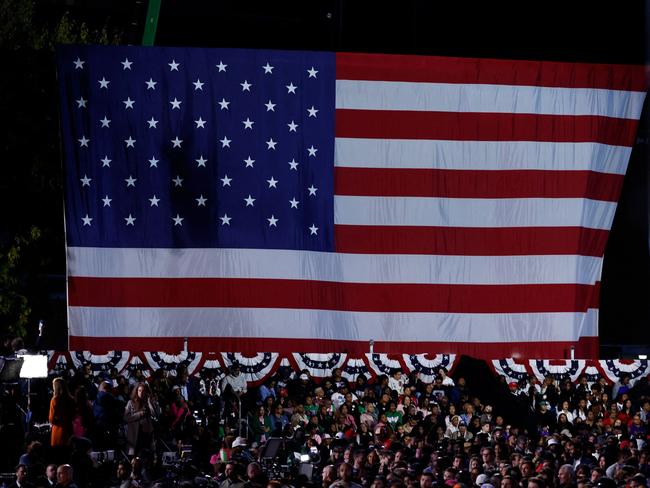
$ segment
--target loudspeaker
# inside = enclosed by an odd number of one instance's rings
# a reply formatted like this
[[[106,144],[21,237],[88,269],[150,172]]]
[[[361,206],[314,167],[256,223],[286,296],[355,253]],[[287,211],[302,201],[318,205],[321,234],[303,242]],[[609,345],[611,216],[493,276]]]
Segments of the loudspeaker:
[[[299,466],[299,470],[298,474],[306,476],[308,481],[312,481],[313,469],[313,464],[309,463],[301,463]]]
[[[0,383],[18,383],[20,376],[20,372],[23,363],[23,359],[13,358],[0,358]]]
[[[265,444],[261,456],[262,459],[269,459],[278,457],[278,455],[282,448],[283,438],[269,438]]]

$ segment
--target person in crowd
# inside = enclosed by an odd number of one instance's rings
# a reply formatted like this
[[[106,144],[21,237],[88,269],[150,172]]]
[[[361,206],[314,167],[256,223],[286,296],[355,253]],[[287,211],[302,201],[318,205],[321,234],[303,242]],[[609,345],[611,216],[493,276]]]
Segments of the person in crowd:
[[[219,486],[219,488],[243,488],[244,482],[241,478],[238,471],[239,469],[237,464],[233,462],[226,463],[224,473],[225,477]]]
[[[57,468],[57,481],[56,488],[78,488],[76,484],[73,480],[73,476],[74,474],[72,466],[68,464],[63,464]]]
[[[57,466],[54,464],[49,464],[46,466],[45,475],[47,480],[47,484],[46,487],[48,488],[52,488],[56,485],[57,481]]]
[[[160,415],[159,407],[154,401],[151,396],[150,390],[147,384],[141,383],[134,388],[130,399],[126,406],[124,414],[124,420],[126,424],[127,433],[126,437],[127,443],[128,454],[133,455],[139,453],[142,448],[151,449],[152,445],[154,429],[154,422]]]
[[[87,393],[86,387],[84,385],[77,387],[74,398],[75,402],[75,414],[73,420],[73,434],[77,437],[89,437],[93,436],[94,420],[92,405]]]
[[[94,438],[95,446],[100,450],[114,445],[117,433],[121,415],[119,412],[120,407],[118,402],[112,394],[112,386],[111,382],[105,380],[100,383],[97,396],[93,404],[93,422],[96,428]]]
[[[15,469],[15,481],[10,484],[8,488],[33,488],[33,486],[28,480],[28,467],[24,464],[18,464]]]
[[[49,421],[51,425],[51,438],[50,442],[52,447],[64,447],[68,445],[69,440],[73,433],[73,420],[75,413],[75,406],[73,398],[69,394],[67,386],[63,378],[54,378],[52,385],[53,395],[50,402],[49,417]]]
[[[132,471],[132,467],[130,463],[126,461],[120,461],[117,465],[117,469],[116,473],[117,481],[115,488],[138,488],[137,484],[131,477]]]

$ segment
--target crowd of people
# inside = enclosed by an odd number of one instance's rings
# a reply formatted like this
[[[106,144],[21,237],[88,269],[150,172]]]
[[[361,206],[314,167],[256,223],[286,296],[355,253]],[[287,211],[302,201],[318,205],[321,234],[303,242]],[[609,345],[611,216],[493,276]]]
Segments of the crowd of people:
[[[173,373],[160,369],[147,378],[138,370],[127,378],[114,371],[94,375],[90,367],[51,380],[47,430],[30,426],[24,436],[24,453],[12,461],[16,463],[14,485],[18,488],[69,488],[199,486],[226,488],[279,488],[286,485],[330,488],[423,488],[447,486],[457,488],[534,488],[647,487],[650,473],[649,445],[650,387],[645,377],[632,384],[627,377],[613,386],[603,379],[590,384],[584,376],[575,384],[568,380],[559,382],[550,376],[540,383],[535,378],[509,383],[495,378],[494,392],[509,409],[490,404],[472,392],[465,378],[440,369],[433,382],[424,382],[417,373],[404,374],[399,370],[369,380],[362,376],[351,382],[336,368],[328,379],[313,379],[307,370],[296,372],[283,367],[260,387],[249,388],[236,362],[222,379],[207,370],[191,377],[183,366]]]

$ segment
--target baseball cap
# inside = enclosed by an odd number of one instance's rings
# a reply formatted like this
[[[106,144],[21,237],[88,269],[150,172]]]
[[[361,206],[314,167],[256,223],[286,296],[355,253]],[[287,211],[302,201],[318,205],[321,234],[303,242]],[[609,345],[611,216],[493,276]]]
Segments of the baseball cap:
[[[479,474],[476,479],[475,485],[480,486],[486,483],[489,479],[489,477],[485,474]]]
[[[242,437],[238,437],[233,441],[232,446],[233,448],[240,447],[244,447],[247,445],[247,441],[246,438]]]
[[[307,374],[303,373],[299,376],[300,381],[301,380],[308,380],[309,378]]]

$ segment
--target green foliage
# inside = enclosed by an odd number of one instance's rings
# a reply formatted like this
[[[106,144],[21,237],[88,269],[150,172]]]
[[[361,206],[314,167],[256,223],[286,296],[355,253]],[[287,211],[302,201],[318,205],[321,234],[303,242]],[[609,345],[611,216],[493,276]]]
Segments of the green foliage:
[[[36,22],[36,8],[34,0],[0,0],[0,48],[14,50],[28,49],[39,50],[53,50],[57,44],[67,43],[86,44],[119,44],[122,36],[122,32],[108,27],[108,21],[100,29],[91,29],[86,22],[72,19],[68,12],[63,13],[60,18],[47,22]]]
[[[32,311],[28,299],[22,292],[17,270],[22,264],[21,259],[25,249],[36,244],[41,239],[41,230],[34,226],[24,235],[17,235],[11,243],[4,249],[0,250],[0,320],[6,324],[9,333],[22,336],[25,334],[27,325]]]
[[[85,21],[89,11],[77,8],[73,13],[66,12],[58,2],[36,2],[32,0],[0,0],[0,54],[4,60],[0,81],[0,110],[6,122],[0,149],[0,160],[4,174],[0,181],[0,306],[0,333],[23,335],[30,320],[35,316],[51,318],[55,315],[63,320],[65,310],[60,300],[54,304],[51,296],[63,296],[63,289],[51,289],[51,282],[64,283],[63,279],[53,281],[51,277],[61,277],[65,274],[64,258],[65,254],[63,212],[63,180],[60,161],[60,148],[54,50],[57,44],[68,43],[119,44],[122,32],[110,26],[110,19],[96,20],[97,28]]]

